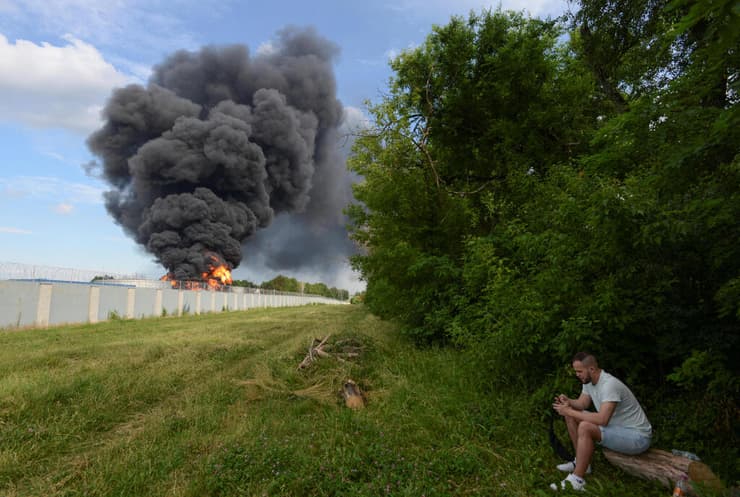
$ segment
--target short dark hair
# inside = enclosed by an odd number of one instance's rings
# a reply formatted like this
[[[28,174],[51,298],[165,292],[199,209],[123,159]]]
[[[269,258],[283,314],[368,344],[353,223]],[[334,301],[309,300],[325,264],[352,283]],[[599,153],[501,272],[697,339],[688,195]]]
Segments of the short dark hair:
[[[585,366],[597,366],[597,361],[595,356],[588,352],[584,352],[582,351],[575,354],[571,362],[576,362],[576,361],[580,362]]]

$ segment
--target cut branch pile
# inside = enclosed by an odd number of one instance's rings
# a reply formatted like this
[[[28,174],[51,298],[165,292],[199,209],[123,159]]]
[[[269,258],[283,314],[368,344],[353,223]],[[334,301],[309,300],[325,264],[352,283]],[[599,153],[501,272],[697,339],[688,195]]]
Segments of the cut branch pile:
[[[325,358],[332,357],[343,362],[349,359],[358,357],[363,350],[363,346],[352,339],[340,341],[333,345],[329,344],[328,341],[331,335],[327,335],[324,339],[314,338],[308,348],[308,352],[302,362],[299,364],[298,369],[303,369],[307,368],[319,358]]]

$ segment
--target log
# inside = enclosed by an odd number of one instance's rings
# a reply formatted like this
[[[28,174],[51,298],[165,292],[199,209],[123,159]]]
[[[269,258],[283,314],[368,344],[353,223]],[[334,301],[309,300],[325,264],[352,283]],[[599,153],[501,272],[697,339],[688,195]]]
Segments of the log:
[[[673,454],[664,450],[652,449],[638,455],[627,455],[604,448],[602,453],[610,463],[633,475],[644,479],[657,481],[667,488],[672,489],[677,481],[684,476],[688,476],[689,491],[694,493],[692,484],[697,484],[718,490],[722,488],[722,483],[706,464]]]
[[[365,407],[365,400],[362,392],[357,384],[353,380],[349,379],[343,384],[342,394],[345,400],[345,405],[351,409],[360,409]]]

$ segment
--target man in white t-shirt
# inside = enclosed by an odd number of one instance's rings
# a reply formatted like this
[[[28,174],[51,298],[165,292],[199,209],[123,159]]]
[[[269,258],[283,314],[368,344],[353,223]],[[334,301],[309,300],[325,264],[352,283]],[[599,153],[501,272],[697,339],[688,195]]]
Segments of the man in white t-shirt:
[[[571,399],[562,394],[556,397],[553,407],[564,418],[576,452],[576,460],[556,466],[560,470],[570,473],[561,483],[561,488],[565,488],[568,482],[575,490],[583,490],[585,485],[584,475],[590,472],[590,464],[596,443],[619,452],[632,455],[642,453],[649,448],[652,435],[652,428],[640,404],[627,386],[609,373],[599,368],[596,358],[591,353],[579,352],[573,357],[572,365],[576,375],[582,384],[582,391],[578,399]],[[597,412],[586,411],[592,404]]]

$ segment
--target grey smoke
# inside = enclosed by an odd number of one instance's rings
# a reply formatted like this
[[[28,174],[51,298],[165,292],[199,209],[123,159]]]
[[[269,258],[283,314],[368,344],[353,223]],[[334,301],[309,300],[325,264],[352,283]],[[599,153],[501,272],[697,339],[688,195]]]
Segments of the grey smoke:
[[[333,260],[354,252],[345,230],[341,210],[351,199],[348,176],[340,149],[338,128],[342,120],[342,105],[337,99],[332,63],[339,52],[337,47],[311,29],[288,28],[280,32],[271,52],[251,57],[246,46],[206,47],[197,52],[178,51],[156,67],[146,87],[134,84],[114,91],[103,112],[106,124],[88,138],[88,146],[100,159],[97,169],[112,188],[105,195],[105,207],[119,225],[178,279],[196,278],[207,269],[209,254],[216,253],[234,268],[251,255],[273,269],[289,270],[308,266],[327,273]],[[259,229],[269,227],[277,215],[280,221],[256,238]]]

